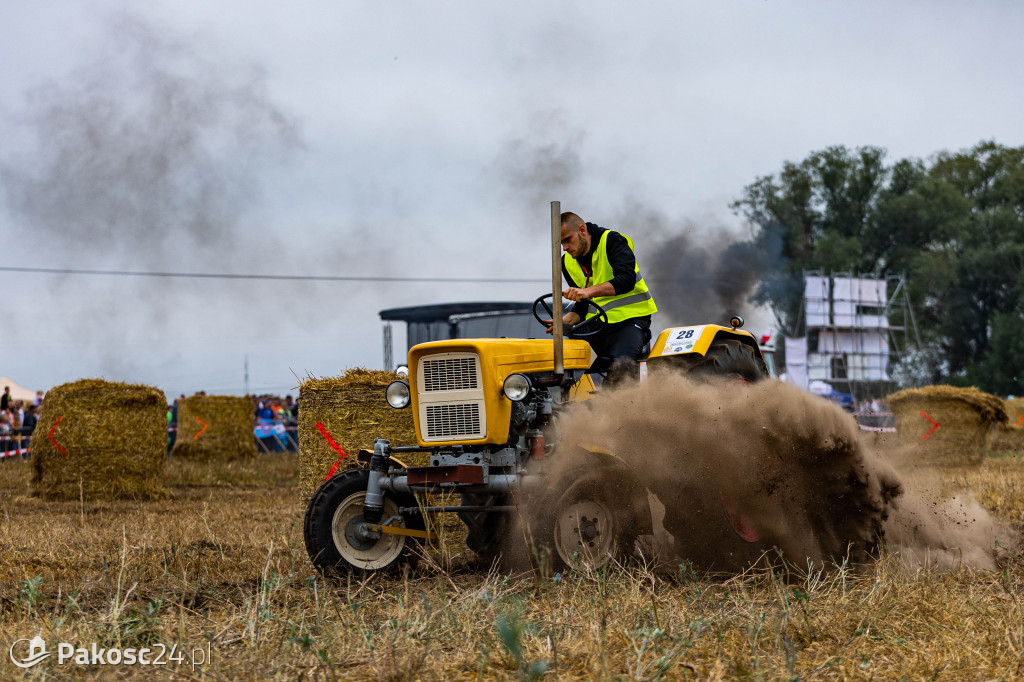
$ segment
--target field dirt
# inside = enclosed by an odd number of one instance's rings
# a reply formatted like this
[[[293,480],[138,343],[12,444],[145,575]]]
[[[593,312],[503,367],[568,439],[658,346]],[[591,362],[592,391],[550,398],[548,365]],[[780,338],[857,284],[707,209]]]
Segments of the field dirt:
[[[457,526],[444,525],[441,543],[426,550],[418,566],[393,578],[327,579],[315,573],[303,550],[296,457],[285,453],[241,463],[168,462],[168,499],[148,502],[45,501],[28,495],[29,463],[0,461],[0,642],[7,649],[0,658],[2,679],[130,678],[446,680],[455,679],[712,679],[1012,679],[1024,676],[1024,558],[1014,550],[995,557],[994,570],[982,570],[967,561],[936,568],[909,561],[884,546],[858,571],[842,565],[821,571],[786,565],[715,576],[688,562],[657,571],[641,564],[537,577],[476,569]],[[992,452],[980,467],[947,470],[920,484],[921,500],[947,500],[969,492],[981,514],[998,522],[1024,522],[1024,461]],[[16,668],[7,654],[14,643],[40,635],[53,653],[61,641],[78,648],[184,648],[186,659],[163,666],[59,662],[56,653],[29,670]],[[193,667],[187,659],[198,649],[209,651],[207,660]],[[24,641],[14,653],[28,653]]]

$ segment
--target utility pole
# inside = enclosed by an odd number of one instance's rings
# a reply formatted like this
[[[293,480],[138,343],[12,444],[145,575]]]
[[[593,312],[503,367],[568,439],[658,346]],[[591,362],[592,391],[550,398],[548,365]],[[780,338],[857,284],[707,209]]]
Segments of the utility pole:
[[[245,354],[244,359],[244,385],[245,395],[250,395],[249,386],[249,369],[248,354]]]

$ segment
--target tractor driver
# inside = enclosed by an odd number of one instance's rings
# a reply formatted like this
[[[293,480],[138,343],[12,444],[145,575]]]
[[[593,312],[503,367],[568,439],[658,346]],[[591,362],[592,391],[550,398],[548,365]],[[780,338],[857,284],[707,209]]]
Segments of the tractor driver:
[[[575,303],[563,316],[563,323],[575,324],[598,313],[588,305],[588,298],[606,311],[609,325],[587,339],[597,356],[591,367],[593,373],[607,373],[606,381],[614,383],[639,375],[639,363],[645,355],[651,336],[651,316],[657,309],[651,294],[639,270],[631,238],[621,233],[584,222],[576,213],[564,212],[561,216],[562,272],[569,287],[562,292],[563,297]],[[550,320],[546,331],[552,332]]]

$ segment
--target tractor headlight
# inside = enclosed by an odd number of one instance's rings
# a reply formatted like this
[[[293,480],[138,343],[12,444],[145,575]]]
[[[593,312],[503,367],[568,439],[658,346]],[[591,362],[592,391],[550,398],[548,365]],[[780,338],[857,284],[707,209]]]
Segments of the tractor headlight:
[[[392,408],[399,409],[405,408],[410,405],[411,396],[409,384],[404,381],[399,380],[391,382],[387,387],[386,392],[386,398],[387,402]]]
[[[503,394],[510,400],[514,402],[519,402],[525,399],[528,395],[532,387],[530,380],[526,375],[516,373],[509,376],[505,379],[503,386]]]

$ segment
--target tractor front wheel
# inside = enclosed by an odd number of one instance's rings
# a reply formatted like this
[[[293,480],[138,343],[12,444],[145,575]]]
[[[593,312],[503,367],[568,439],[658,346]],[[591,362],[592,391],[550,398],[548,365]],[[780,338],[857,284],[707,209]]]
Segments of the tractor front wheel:
[[[352,469],[332,476],[315,493],[308,506],[304,524],[304,535],[307,552],[316,567],[323,571],[336,571],[354,573],[391,572],[416,559],[415,550],[420,540],[410,536],[370,530],[363,516],[363,507],[369,475],[367,469]],[[385,493],[382,523],[400,528],[424,530],[423,516],[417,513],[399,517],[399,507],[417,507],[414,496]]]

